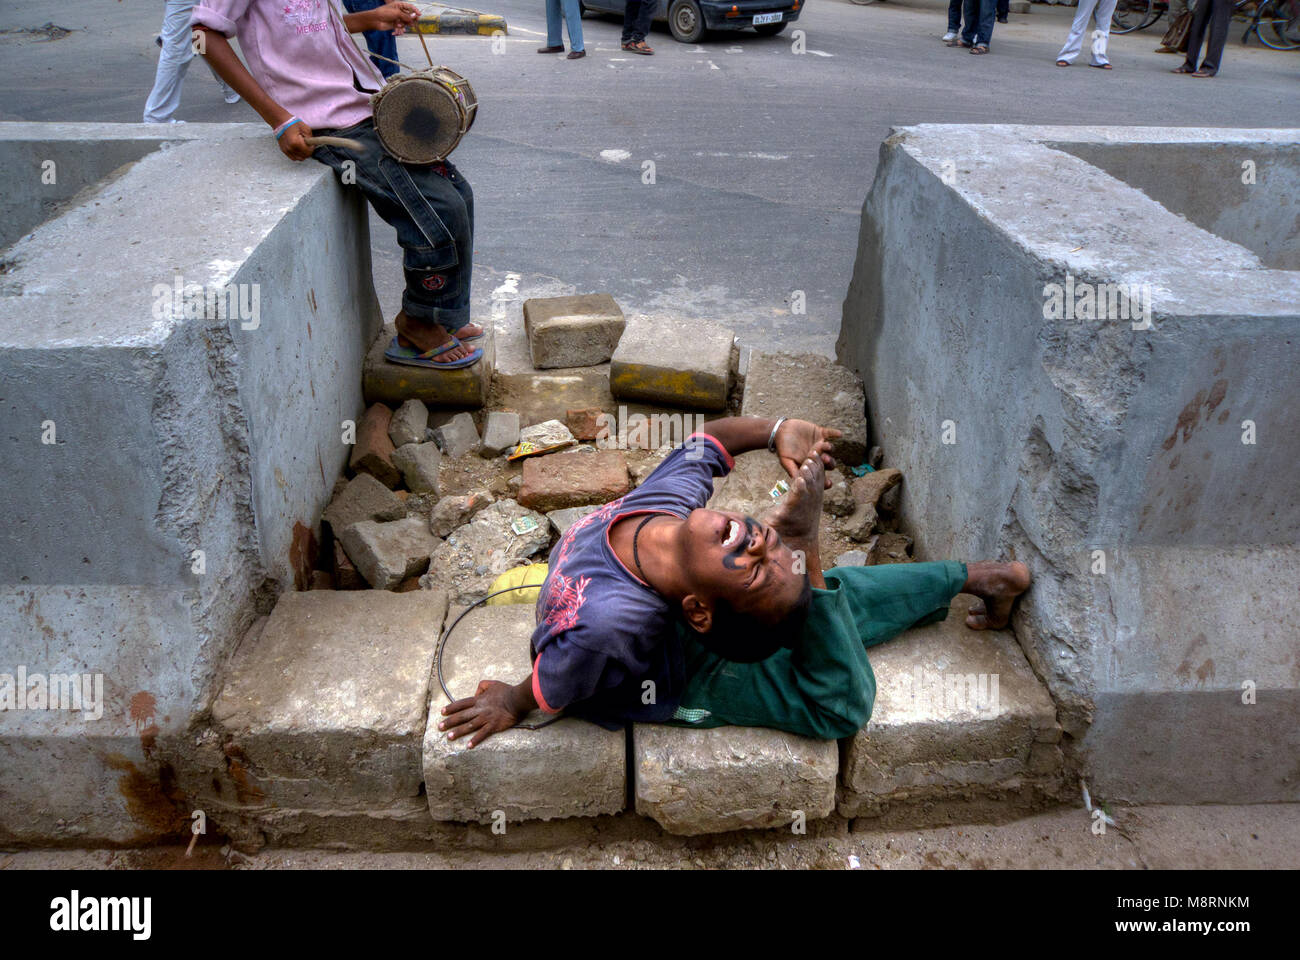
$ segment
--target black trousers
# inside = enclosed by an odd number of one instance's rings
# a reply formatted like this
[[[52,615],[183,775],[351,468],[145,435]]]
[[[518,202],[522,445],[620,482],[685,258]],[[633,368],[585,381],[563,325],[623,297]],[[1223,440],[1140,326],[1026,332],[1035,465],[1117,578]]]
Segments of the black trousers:
[[[1197,61],[1208,23],[1209,27],[1209,38],[1205,56],[1200,66],[1203,70],[1218,72],[1231,18],[1233,5],[1232,0],[1201,0],[1196,5],[1190,27],[1185,65],[1196,70]]]
[[[622,43],[631,43],[641,41],[648,35],[657,4],[657,0],[627,0],[625,11],[622,35]]]

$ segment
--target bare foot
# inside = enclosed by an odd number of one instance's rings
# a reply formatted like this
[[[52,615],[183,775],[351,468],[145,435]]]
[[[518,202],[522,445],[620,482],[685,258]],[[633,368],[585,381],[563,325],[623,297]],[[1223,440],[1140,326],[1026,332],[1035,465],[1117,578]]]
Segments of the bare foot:
[[[812,578],[814,586],[822,586],[819,544],[819,529],[824,493],[824,466],[819,458],[809,458],[800,467],[799,476],[792,481],[789,492],[762,518],[764,523],[773,528],[791,549],[804,552],[806,570]]]
[[[968,578],[961,592],[975,595],[978,599],[971,605],[965,623],[971,629],[1001,629],[1007,625],[1016,598],[1029,588],[1032,578],[1028,568],[1023,562],[1014,561],[1009,563],[981,562],[968,564]]]
[[[454,339],[444,328],[437,324],[426,324],[413,321],[402,311],[397,316],[395,322],[399,346],[413,347],[423,353],[451,343]],[[471,355],[473,349],[462,344],[433,358],[435,364],[450,362],[463,359]]]
[[[483,335],[484,329],[482,326],[472,322],[469,322],[455,330],[455,335],[462,340]]]

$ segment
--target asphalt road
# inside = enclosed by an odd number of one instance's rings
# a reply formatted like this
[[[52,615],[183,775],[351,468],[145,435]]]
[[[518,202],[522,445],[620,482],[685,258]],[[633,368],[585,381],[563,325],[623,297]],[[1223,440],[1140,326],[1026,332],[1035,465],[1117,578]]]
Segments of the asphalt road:
[[[541,0],[485,0],[478,9],[507,16],[512,34],[497,45],[487,38],[435,38],[435,57],[471,78],[482,104],[477,124],[454,157],[475,188],[477,209],[475,298],[482,316],[491,300],[568,291],[609,291],[631,312],[725,321],[748,343],[831,353],[856,246],[860,206],[872,180],[879,145],[892,126],[923,122],[1285,127],[1300,121],[1300,55],[1238,44],[1244,25],[1234,23],[1221,75],[1207,82],[1169,74],[1177,59],[1152,53],[1164,25],[1111,40],[1112,72],[1053,65],[1073,10],[1039,5],[995,29],[991,55],[979,59],[940,43],[946,4],[933,0],[856,6],[836,0],[812,0],[795,27],[804,31],[805,53],[794,53],[790,33],[764,39],[750,32],[720,35],[691,46],[676,43],[661,26],[650,40],[658,55],[641,58],[619,50],[617,20],[584,20],[588,57],[578,61],[534,54],[546,28]],[[39,27],[50,21],[74,31],[54,41],[29,33],[0,33],[0,120],[136,121],[152,81],[162,4],[154,0],[74,0],[58,6],[36,0],[9,0],[0,7],[0,31]],[[206,70],[194,65],[179,116],[189,122],[257,119],[246,105],[226,106]],[[390,228],[375,222],[376,274],[382,302],[393,312],[401,272]],[[399,41],[402,58],[422,65],[418,40]],[[808,315],[790,315],[790,296],[804,290]],[[646,160],[654,163],[654,183],[644,183]]]

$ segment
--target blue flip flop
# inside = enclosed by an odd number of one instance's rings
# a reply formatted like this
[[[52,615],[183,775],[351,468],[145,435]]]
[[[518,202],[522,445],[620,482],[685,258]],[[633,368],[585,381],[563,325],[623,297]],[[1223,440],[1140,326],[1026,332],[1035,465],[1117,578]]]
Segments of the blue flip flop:
[[[404,347],[399,344],[398,338],[394,337],[385,352],[385,359],[395,363],[432,369],[456,369],[471,366],[482,357],[482,348],[475,348],[470,355],[460,360],[445,362],[436,362],[434,358],[453,349],[461,344],[460,340],[453,337],[452,342],[425,352],[420,351],[414,347]]]

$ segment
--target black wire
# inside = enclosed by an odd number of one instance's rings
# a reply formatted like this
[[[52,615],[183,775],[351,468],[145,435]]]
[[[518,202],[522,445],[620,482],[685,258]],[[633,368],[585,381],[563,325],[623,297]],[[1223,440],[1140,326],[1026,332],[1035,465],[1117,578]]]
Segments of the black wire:
[[[446,684],[442,667],[442,657],[446,642],[453,630],[466,615],[492,598],[512,591],[530,589],[541,589],[539,584],[509,587],[489,594],[471,604],[453,620],[440,639],[435,655],[436,676],[441,689],[449,704],[455,701]],[[538,730],[562,718],[558,715],[541,722],[515,725],[519,728],[530,730]]]

